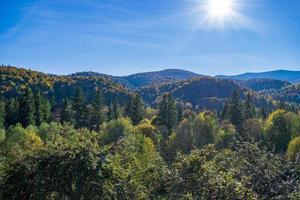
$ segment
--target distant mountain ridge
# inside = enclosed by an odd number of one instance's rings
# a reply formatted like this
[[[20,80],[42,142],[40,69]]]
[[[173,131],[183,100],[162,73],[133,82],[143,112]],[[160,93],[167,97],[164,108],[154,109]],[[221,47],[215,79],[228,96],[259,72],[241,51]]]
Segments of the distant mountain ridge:
[[[179,69],[165,69],[165,70],[149,72],[138,73],[126,76],[113,76],[95,72],[81,72],[73,74],[70,75],[73,76],[98,76],[110,78],[121,84],[125,85],[126,87],[134,89],[143,87],[147,85],[156,83],[160,82],[161,83],[165,82],[178,81],[186,80],[191,78],[204,76],[199,74],[185,70]]]
[[[300,71],[279,70],[274,70],[276,71],[272,71],[253,73],[245,73],[238,75],[231,76],[219,75],[215,77],[219,78],[236,79],[242,80],[257,79],[273,79],[277,80],[288,81],[292,83],[296,83],[300,82]]]

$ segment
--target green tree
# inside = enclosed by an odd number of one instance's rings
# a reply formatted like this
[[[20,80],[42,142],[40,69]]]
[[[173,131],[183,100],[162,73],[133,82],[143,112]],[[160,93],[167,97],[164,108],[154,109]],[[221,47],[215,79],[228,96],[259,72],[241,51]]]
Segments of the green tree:
[[[81,128],[86,127],[87,123],[87,116],[86,112],[85,99],[83,91],[79,88],[75,91],[75,94],[73,98],[73,103],[72,107],[74,111],[75,127],[77,128]]]
[[[121,145],[117,145],[115,153],[108,157],[109,165],[112,170],[113,176],[117,178],[113,185],[121,184],[123,190],[116,199],[158,199],[162,193],[163,189],[163,182],[167,171],[167,167],[165,163],[159,154],[156,150],[154,145],[151,139],[140,134],[129,134],[123,139],[125,140],[120,141]],[[125,180],[122,182],[119,180]],[[127,197],[125,196],[130,195]]]
[[[264,139],[264,135],[263,124],[262,120],[255,118],[251,118],[246,120],[245,121],[243,124],[243,130],[241,131],[241,135],[244,140],[250,142],[254,143],[257,142],[262,142]]]
[[[18,123],[19,115],[18,117],[19,113],[18,111],[19,109],[19,105],[15,98],[11,98],[11,100],[10,98],[6,104],[6,113],[5,126],[8,127],[11,125],[16,125],[14,124]]]
[[[125,116],[129,117],[130,118],[131,118],[133,111],[133,105],[134,99],[134,95],[129,95],[128,101],[125,107],[124,112]]]
[[[65,122],[74,123],[74,119],[73,117],[74,115],[72,105],[68,98],[67,97],[63,99],[63,106],[61,114],[61,122]]]
[[[226,102],[223,107],[220,117],[221,120],[229,119],[229,107],[228,102]]]
[[[134,129],[130,121],[126,118],[119,118],[115,120],[112,120],[106,124],[102,128],[103,132],[102,133],[102,141],[106,144],[114,142],[116,142],[121,138],[122,138],[127,134],[132,133]]]
[[[26,127],[29,125],[34,125],[35,123],[35,114],[34,97],[32,91],[29,87],[27,87],[24,94],[21,96],[19,105],[19,120],[24,127]]]
[[[300,136],[297,137],[291,141],[290,142],[288,146],[287,153],[288,158],[293,161],[298,160],[296,159],[300,160]]]
[[[230,122],[238,128],[238,129],[242,127],[241,126],[243,122],[243,113],[242,104],[240,98],[240,94],[238,90],[234,90],[234,91],[230,99],[229,104],[229,118]]]
[[[63,141],[53,146],[43,150],[43,152],[38,152],[34,155],[28,155],[12,164],[10,168],[6,171],[6,175],[4,179],[0,184],[0,198],[5,200],[8,199],[16,200],[21,199],[109,199],[114,196],[117,191],[111,183],[113,179],[110,168],[107,168],[106,159],[102,159],[107,155],[98,147],[97,143],[90,141],[95,137],[91,137],[88,139],[82,140],[73,146],[67,145]]]
[[[174,100],[171,95],[172,94],[164,94],[160,103],[159,104],[159,112],[157,118],[158,125],[165,125],[169,133],[176,127],[177,122],[177,118],[176,105]]]
[[[118,104],[116,96],[115,98],[114,96],[108,110],[107,117],[109,121],[112,120],[118,119],[119,118],[121,114],[120,113],[120,108]]]
[[[251,97],[250,93],[248,93],[247,98],[244,104],[244,119],[249,119],[255,117],[256,113],[255,112],[255,107],[253,103],[253,101]]]
[[[104,103],[104,101],[101,92],[99,88],[97,88],[95,93],[94,100],[93,99],[91,114],[90,121],[89,126],[90,124],[90,129],[98,131],[100,126],[105,120]]]
[[[5,118],[6,112],[5,107],[5,103],[2,101],[0,101],[0,129],[3,129],[4,128]]]
[[[130,118],[132,121],[133,125],[136,125],[140,123],[143,118],[144,114],[144,107],[142,99],[140,95],[139,94],[135,94],[133,98],[132,108],[130,116]]]
[[[269,144],[270,148],[275,147],[276,152],[284,153],[287,149],[289,143],[292,138],[293,134],[294,136],[298,133],[295,133],[297,127],[295,127],[296,123],[294,122],[296,121],[298,116],[295,114],[288,112],[284,110],[277,110],[272,113],[269,116],[265,123],[265,126],[266,134]]]
[[[41,95],[40,91],[36,91],[38,92],[35,92],[34,97],[35,113],[35,123],[38,127],[40,125],[44,122],[44,118],[43,97]]]
[[[42,109],[44,123],[45,122],[49,123],[51,121],[52,117],[52,113],[51,111],[52,107],[50,102],[47,98],[43,97],[42,100]]]

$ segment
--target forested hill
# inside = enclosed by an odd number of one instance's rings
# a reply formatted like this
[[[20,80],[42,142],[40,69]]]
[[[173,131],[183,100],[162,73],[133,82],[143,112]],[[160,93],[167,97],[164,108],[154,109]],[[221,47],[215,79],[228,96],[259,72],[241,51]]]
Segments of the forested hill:
[[[224,104],[230,96],[234,90],[239,90],[242,94],[242,98],[245,98],[246,94],[250,93],[252,95],[255,102],[257,106],[272,106],[271,100],[267,96],[259,95],[253,91],[249,89],[241,87],[233,81],[225,79],[218,79],[210,77],[202,77],[198,78],[195,78],[184,81],[180,81],[171,83],[159,84],[154,84],[143,88],[139,91],[142,96],[147,103],[154,105],[158,103],[162,94],[166,92],[170,92],[178,101],[189,102],[196,108],[202,109],[221,110]]]
[[[34,200],[107,199],[120,199],[124,200],[141,199],[174,199],[259,200],[276,199],[299,200],[300,192],[300,118],[298,105],[291,107],[283,102],[276,102],[264,95],[265,90],[258,92],[245,88],[230,80],[205,77],[149,85],[140,90],[130,91],[107,77],[86,75],[58,76],[11,67],[1,67],[0,74],[0,200],[9,200],[30,199]],[[300,87],[291,85],[278,90],[274,94],[286,94],[299,91]],[[61,104],[58,99],[64,99]]]
[[[116,81],[117,82],[122,84],[129,88],[134,89],[140,88],[154,83],[173,82],[173,81],[186,80],[194,77],[198,77],[203,76],[192,72],[180,69],[164,69],[166,70],[150,72],[139,73],[126,76],[114,76],[93,72],[81,72],[73,74],[70,75],[73,76],[79,76],[90,77],[97,76],[110,78]]]
[[[295,71],[281,70],[277,70],[275,71],[264,72],[256,73],[246,73],[238,75],[232,76],[226,76],[220,75],[216,77],[220,78],[239,79],[241,80],[256,79],[264,78],[280,80],[287,81],[294,83],[300,82],[300,71]]]
[[[82,72],[64,76],[52,75],[25,69],[7,66],[2,66],[0,69],[1,74],[0,79],[0,89],[1,95],[7,98],[20,95],[28,85],[34,91],[39,90],[50,99],[54,98],[56,103],[61,104],[64,98],[71,98],[77,88],[81,88],[85,93],[86,99],[89,103],[93,96],[96,88],[99,87],[103,92],[106,103],[110,103],[114,97],[119,99],[120,103],[126,103],[128,95],[133,87],[143,87],[135,90],[140,93],[147,105],[156,105],[163,93],[169,92],[179,101],[186,103],[191,103],[195,108],[202,109],[221,110],[225,102],[235,89],[241,90],[243,99],[247,93],[251,93],[257,106],[267,106],[269,107],[273,105],[272,99],[267,92],[259,94],[250,89],[276,88],[287,85],[289,83],[272,80],[239,81],[237,82],[226,79],[218,79],[210,77],[198,75],[194,73],[182,70],[165,70],[158,72],[141,73],[123,77],[115,77],[108,75],[92,72]],[[279,102],[278,94],[270,92]],[[284,99],[296,101],[296,97]],[[128,88],[125,85],[135,85]]]
[[[240,80],[234,80],[236,83],[243,87],[251,88],[251,89],[255,91],[270,90],[279,90],[287,86],[291,85],[291,83],[287,81],[284,81],[272,79],[260,78],[262,79],[258,79]]]
[[[57,103],[62,103],[63,98],[67,97],[70,98],[74,93],[76,89],[81,88],[85,93],[86,99],[89,100],[93,97],[95,88],[99,87],[103,91],[106,101],[109,102],[112,98],[117,97],[122,101],[126,101],[126,98],[128,91],[125,87],[106,77],[94,76],[62,76],[47,74],[40,72],[19,68],[8,66],[0,66],[0,94],[6,98],[18,96],[29,86],[33,90],[38,90],[42,93],[50,98],[54,98]]]

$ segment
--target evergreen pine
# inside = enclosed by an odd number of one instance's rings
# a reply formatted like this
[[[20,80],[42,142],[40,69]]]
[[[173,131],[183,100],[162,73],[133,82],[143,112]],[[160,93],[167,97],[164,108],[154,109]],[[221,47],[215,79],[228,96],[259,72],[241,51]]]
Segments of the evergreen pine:
[[[160,125],[165,125],[169,132],[170,133],[175,127],[177,123],[177,118],[176,105],[174,100],[171,96],[170,94],[167,94],[163,95],[163,98],[159,105],[159,112],[157,118],[159,126]]]
[[[247,98],[244,105],[245,112],[244,113],[244,119],[249,119],[255,117],[256,113],[255,112],[255,107],[252,100],[250,93],[248,93]]]
[[[73,112],[72,105],[68,98],[67,97],[63,99],[63,106],[61,114],[61,121],[62,123],[65,122],[73,123],[74,122],[73,117]]]
[[[103,112],[103,107],[104,101],[99,88],[97,88],[95,94],[94,99],[92,105],[92,109],[91,114],[90,121],[89,125],[90,129],[98,131],[100,126],[105,120],[105,116]]]
[[[131,112],[130,117],[132,121],[133,125],[136,125],[140,123],[143,118],[144,110],[144,106],[142,100],[142,99],[139,94],[135,94],[133,98],[133,100]]]
[[[19,112],[18,114],[19,105],[15,98],[11,98],[11,100],[10,98],[6,104],[6,111],[5,126],[8,127],[11,125],[14,125],[18,123],[18,118]]]
[[[120,111],[119,106],[117,102],[117,98],[115,97],[113,97],[112,101],[109,107],[108,114],[107,113],[108,117],[107,117],[109,121],[112,120],[118,119],[120,115]]]
[[[52,107],[50,102],[47,98],[43,97],[45,98],[42,98],[42,107],[43,121],[49,123],[51,120],[52,115],[51,111],[51,107]]]
[[[178,125],[183,119],[183,105],[181,104],[177,104],[177,119]]]
[[[262,107],[260,113],[260,114],[262,118],[262,119],[266,119],[268,116],[268,112],[266,108],[264,107]]]
[[[78,128],[82,128],[86,126],[86,113],[85,100],[83,91],[81,89],[77,89],[73,98],[73,108],[75,116],[75,127]]]
[[[234,90],[234,91],[231,97],[229,104],[229,116],[230,122],[238,128],[240,128],[242,126],[243,120],[243,114],[241,101],[240,96],[240,94],[238,90]]]
[[[44,122],[43,103],[42,97],[40,91],[38,91],[34,94],[34,98],[35,112],[35,124],[39,126],[40,125]]]
[[[130,95],[124,111],[125,113],[124,112],[125,116],[126,116],[131,118],[133,111],[133,105],[134,99],[134,95]]]
[[[27,127],[29,125],[33,125],[35,124],[35,120],[34,97],[32,93],[32,91],[28,86],[25,91],[25,92],[20,99],[19,114],[19,122],[25,127]]]
[[[2,101],[0,101],[0,129],[3,129],[4,128],[5,116],[5,103]]]

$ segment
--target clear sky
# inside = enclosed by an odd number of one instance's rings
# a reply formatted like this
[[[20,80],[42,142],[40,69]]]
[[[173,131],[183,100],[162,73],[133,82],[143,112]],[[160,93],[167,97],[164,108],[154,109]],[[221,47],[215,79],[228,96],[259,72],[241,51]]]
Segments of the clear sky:
[[[93,71],[117,75],[122,75],[139,72],[158,70],[168,68],[180,68],[208,75],[229,74],[280,69],[300,70],[300,0],[226,0],[230,5],[212,5],[211,1],[217,2],[221,0],[0,0],[0,63],[23,67],[50,73],[65,74],[81,71]]]

